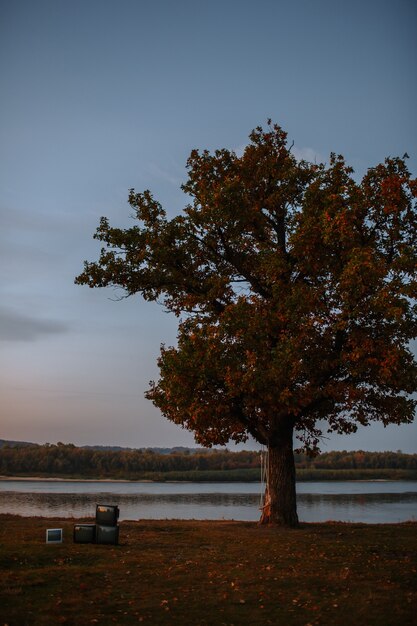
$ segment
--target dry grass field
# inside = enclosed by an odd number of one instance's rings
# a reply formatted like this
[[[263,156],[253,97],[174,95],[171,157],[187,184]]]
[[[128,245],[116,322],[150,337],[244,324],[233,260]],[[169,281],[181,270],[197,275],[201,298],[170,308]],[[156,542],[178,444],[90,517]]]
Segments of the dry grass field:
[[[199,521],[125,521],[120,523],[120,546],[73,544],[72,529],[75,520],[58,520],[1,515],[0,523],[0,626],[69,624],[75,626],[92,625],[173,624],[186,625],[333,625],[391,626],[417,624],[417,523],[374,525],[332,523],[304,524],[297,530],[261,527],[254,523]],[[64,529],[64,543],[57,545],[45,545],[45,529],[58,526]]]

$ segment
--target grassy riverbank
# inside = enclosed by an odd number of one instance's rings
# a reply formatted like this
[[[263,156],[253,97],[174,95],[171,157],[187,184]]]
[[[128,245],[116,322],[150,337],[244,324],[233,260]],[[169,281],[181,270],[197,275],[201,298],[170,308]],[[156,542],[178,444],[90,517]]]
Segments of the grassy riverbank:
[[[81,545],[72,543],[72,520],[57,520],[0,515],[0,623],[12,626],[63,624],[80,625],[143,624],[236,625],[347,625],[352,624],[381,625],[414,624],[417,601],[417,523],[375,525],[347,524],[304,524],[296,530],[260,527],[253,523],[235,522],[143,521],[121,522],[120,546]],[[44,545],[45,530],[49,527],[63,527],[65,542],[61,545]]]

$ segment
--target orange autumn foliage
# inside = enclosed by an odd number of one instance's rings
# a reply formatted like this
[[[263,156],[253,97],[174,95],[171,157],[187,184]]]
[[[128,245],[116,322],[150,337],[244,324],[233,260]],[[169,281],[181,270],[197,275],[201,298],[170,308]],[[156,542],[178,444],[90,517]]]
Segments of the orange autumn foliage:
[[[183,188],[192,200],[182,214],[170,219],[149,192],[130,192],[129,202],[139,222],[130,229],[117,229],[103,217],[95,237],[105,244],[98,262],[88,263],[75,281],[93,287],[122,286],[128,295],[139,293],[147,300],[161,302],[179,318],[177,347],[162,347],[159,360],[160,380],[152,383],[146,395],[167,418],[194,432],[197,442],[207,445],[246,441],[248,434],[271,449],[279,448],[285,439],[291,450],[293,430],[305,449],[315,451],[324,430],[348,434],[373,420],[401,424],[413,420],[416,402],[412,395],[417,389],[417,365],[408,343],[417,336],[417,253],[416,186],[403,159],[391,158],[369,170],[359,183],[341,156],[331,155],[329,165],[297,161],[287,144],[286,132],[270,122],[267,129],[255,128],[241,157],[226,149],[214,152],[193,150],[188,161],[188,179]]]

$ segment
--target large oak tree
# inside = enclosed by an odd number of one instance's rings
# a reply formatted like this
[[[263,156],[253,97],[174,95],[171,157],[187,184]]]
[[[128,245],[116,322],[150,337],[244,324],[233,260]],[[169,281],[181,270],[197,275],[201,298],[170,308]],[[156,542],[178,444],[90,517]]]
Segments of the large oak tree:
[[[178,346],[161,348],[159,381],[152,384],[146,395],[168,419],[194,432],[197,443],[208,445],[245,441],[249,435],[269,449],[269,508],[262,521],[297,526],[293,432],[305,448],[314,452],[324,431],[350,434],[373,420],[399,424],[413,421],[416,402],[411,395],[417,388],[417,365],[408,343],[417,335],[416,212],[417,181],[412,179],[403,158],[389,158],[369,171],[359,183],[342,157],[332,154],[328,165],[298,161],[287,146],[286,132],[269,122],[266,131],[259,127],[250,134],[250,142],[241,157],[228,150],[192,152],[188,161],[188,180],[182,188],[192,200],[181,215],[170,219],[151,193],[130,191],[129,202],[138,221],[129,229],[114,228],[103,217],[94,237],[105,244],[98,262],[88,263],[75,282],[93,287],[120,286],[128,296],[139,293],[148,301],[158,301],[179,317]]]

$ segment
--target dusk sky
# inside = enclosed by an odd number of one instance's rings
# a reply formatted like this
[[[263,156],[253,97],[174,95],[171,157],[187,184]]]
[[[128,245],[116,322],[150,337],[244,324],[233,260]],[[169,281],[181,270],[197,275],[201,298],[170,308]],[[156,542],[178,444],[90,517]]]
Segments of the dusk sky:
[[[150,380],[159,378],[156,363],[160,344],[175,345],[177,320],[156,304],[145,303],[140,296],[117,302],[115,292],[73,285],[85,259],[96,260],[101,246],[92,237],[102,214],[114,225],[127,226],[132,223],[127,190],[149,188],[172,217],[188,203],[179,186],[186,180],[185,162],[192,148],[243,150],[250,131],[270,118],[286,130],[296,156],[328,162],[329,152],[342,153],[359,177],[387,156],[409,155],[408,168],[417,176],[417,37],[417,3],[413,0],[221,0],[0,0],[0,153],[0,438],[38,442],[117,445],[136,447],[194,445],[193,435],[168,422],[143,396]],[[323,442],[322,449],[402,450],[417,453],[417,422],[411,425],[361,428],[355,436],[333,436]]]

